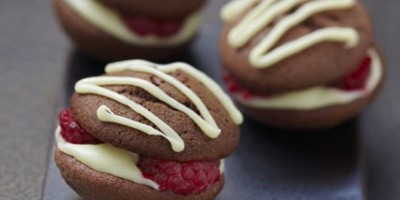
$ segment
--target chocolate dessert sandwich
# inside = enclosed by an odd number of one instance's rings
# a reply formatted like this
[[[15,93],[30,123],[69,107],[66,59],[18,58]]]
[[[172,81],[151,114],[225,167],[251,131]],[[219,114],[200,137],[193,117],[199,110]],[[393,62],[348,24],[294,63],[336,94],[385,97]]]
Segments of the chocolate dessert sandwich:
[[[223,66],[225,83],[231,95],[245,113],[252,118],[271,127],[282,129],[305,130],[323,129],[335,126],[357,115],[372,100],[382,84],[385,70],[381,54],[374,41],[372,26],[367,12],[362,3],[356,0],[236,0],[229,3],[222,9],[221,16],[226,24],[221,35],[220,50]]]
[[[108,200],[112,199],[125,200],[131,199],[140,200],[180,200],[213,199],[224,186],[224,158],[231,154],[237,146],[240,138],[238,125],[242,122],[243,118],[230,99],[214,81],[198,70],[184,63],[176,63],[161,65],[141,60],[130,60],[108,64],[106,68],[106,75],[86,78],[77,82],[69,107],[59,114],[59,125],[56,131],[56,140],[55,161],[65,182],[82,197],[89,200]]]
[[[138,58],[142,59],[163,60],[171,58],[181,54],[193,39],[197,32],[201,19],[201,9],[206,0],[193,0],[189,1],[175,0],[159,1],[153,0],[54,0],[54,7],[60,23],[66,32],[78,47],[89,55],[100,60],[106,61]]]

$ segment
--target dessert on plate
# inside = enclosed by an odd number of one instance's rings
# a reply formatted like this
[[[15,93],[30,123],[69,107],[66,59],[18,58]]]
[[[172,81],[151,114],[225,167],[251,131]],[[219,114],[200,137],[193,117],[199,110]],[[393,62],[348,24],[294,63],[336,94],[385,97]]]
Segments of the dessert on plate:
[[[379,89],[384,77],[385,68],[381,53],[374,41],[372,26],[367,11],[359,0],[234,0],[226,5],[221,12],[221,16],[226,24],[221,35],[220,46],[220,52],[223,65],[224,81],[231,95],[245,113],[250,117],[269,126],[282,129],[307,130],[328,128],[339,124],[353,117],[363,109],[373,98]]]
[[[59,116],[60,123],[56,131],[57,146],[55,152],[56,163],[64,180],[84,199],[102,200],[115,199],[123,200],[132,199],[138,200],[167,199],[175,200],[198,199],[213,199],[224,186],[224,158],[231,154],[237,146],[240,138],[238,125],[242,122],[243,118],[230,99],[217,84],[203,73],[184,63],[176,63],[161,65],[141,60],[129,60],[109,64],[106,68],[106,75],[86,78],[76,82],[75,91],[70,101],[70,106],[61,112]]]
[[[81,50],[95,58],[105,61],[128,59],[135,58],[157,60],[163,60],[172,58],[182,53],[193,39],[196,34],[201,18],[201,9],[206,0],[194,0],[190,1],[174,0],[163,1],[149,0],[144,1],[140,0],[86,0],[82,1],[74,0],[54,0],[54,7],[60,23],[66,32],[74,42]]]

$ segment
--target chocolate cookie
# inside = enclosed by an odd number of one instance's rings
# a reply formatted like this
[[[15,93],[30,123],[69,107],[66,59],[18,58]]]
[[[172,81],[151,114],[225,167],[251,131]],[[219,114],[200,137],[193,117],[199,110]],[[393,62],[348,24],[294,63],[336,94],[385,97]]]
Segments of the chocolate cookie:
[[[266,25],[249,39],[249,41],[237,48],[233,47],[228,40],[230,40],[228,35],[231,34],[232,41],[237,36],[232,33],[234,28],[241,28],[238,24],[242,22],[253,8],[236,17],[228,21],[222,32],[220,49],[223,65],[242,86],[252,90],[254,92],[263,93],[267,92],[271,93],[302,89],[313,86],[326,84],[340,78],[349,73],[356,68],[358,64],[364,57],[367,51],[371,47],[373,40],[371,22],[364,7],[357,1],[355,5],[348,9],[330,10],[313,15],[287,30],[272,47],[269,53],[273,53],[277,48],[294,41],[302,37],[311,35],[313,32],[331,27],[344,27],[354,29],[358,35],[358,42],[350,48],[345,48],[345,43],[341,42],[329,41],[317,43],[293,55],[284,57],[271,64],[260,67],[254,67],[249,58],[252,51],[269,35],[271,31],[277,24],[281,24],[280,20],[291,10],[282,13],[273,20],[270,24]]]
[[[97,59],[105,61],[111,61],[132,58],[137,58],[155,60],[164,60],[173,58],[183,53],[194,38],[201,20],[200,5],[197,10],[190,12],[189,10],[181,15],[170,18],[166,18],[162,13],[158,14],[156,9],[150,9],[150,12],[154,11],[153,15],[147,15],[140,12],[125,12],[118,9],[121,5],[125,5],[127,2],[120,1],[116,2],[112,1],[105,1],[116,6],[111,7],[98,0],[77,1],[69,0],[54,0],[54,8],[60,23],[65,31],[75,44],[87,54]],[[135,2],[130,2],[130,6],[123,6],[126,8],[140,8],[135,6]],[[141,3],[145,7],[151,3]]]
[[[334,126],[354,116],[366,106],[378,89],[383,79],[384,69],[381,57],[374,43],[371,23],[364,6],[357,0],[319,1],[293,1],[285,0],[276,2],[260,0],[245,0],[243,1],[233,1],[224,7],[221,15],[226,22],[221,38],[220,50],[227,87],[246,113],[256,120],[278,128],[299,129],[318,129]],[[321,122],[316,125],[316,118]]]
[[[233,152],[239,141],[239,129],[237,125],[241,123],[243,118],[230,99],[214,81],[198,70],[184,63],[176,63],[161,65],[141,60],[132,60],[109,64],[106,68],[106,74],[102,76],[86,78],[76,82],[75,93],[71,99],[71,106],[60,113],[60,125],[56,131],[57,149],[55,158],[62,175],[68,184],[83,197],[89,199],[125,199],[134,197],[137,199],[213,199],[221,189],[224,181],[224,158]]]

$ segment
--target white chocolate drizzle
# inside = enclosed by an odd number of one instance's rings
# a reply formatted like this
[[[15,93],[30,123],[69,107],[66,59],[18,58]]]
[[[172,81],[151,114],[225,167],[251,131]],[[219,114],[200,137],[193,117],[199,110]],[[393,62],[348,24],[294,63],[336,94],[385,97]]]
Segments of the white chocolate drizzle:
[[[365,88],[363,89],[351,91],[344,91],[340,89],[326,86],[318,86],[302,90],[285,93],[265,98],[254,97],[254,98],[247,100],[243,99],[240,95],[233,95],[236,99],[245,105],[256,108],[273,109],[303,110],[312,110],[334,105],[343,105],[364,97],[370,94],[379,84],[383,75],[382,67],[382,62],[379,55],[375,49],[369,49],[368,54],[372,59],[370,76],[367,79]]]
[[[94,94],[106,97],[124,105],[141,115],[155,125],[159,130],[145,124],[114,114],[111,109],[102,104],[97,110],[97,116],[99,120],[106,122],[118,123],[151,135],[155,135],[163,137],[169,141],[174,152],[180,152],[184,150],[184,142],[180,136],[166,123],[149,110],[125,96],[101,86],[122,85],[128,85],[137,87],[142,89],[173,108],[185,114],[210,138],[217,138],[221,132],[206,106],[199,96],[193,92],[190,88],[169,74],[175,71],[180,70],[195,78],[210,90],[226,109],[232,120],[235,124],[239,124],[243,121],[243,117],[234,105],[232,101],[215,82],[203,73],[184,63],[174,63],[166,65],[161,65],[141,60],[130,60],[120,62],[112,63],[106,66],[106,73],[110,73],[128,70],[133,71],[147,73],[155,76],[172,85],[188,98],[196,107],[200,115],[181,103],[174,99],[149,81],[133,77],[104,77],[106,76],[86,78],[76,83],[75,87],[76,93],[87,94]]]
[[[153,35],[141,36],[133,32],[127,28],[117,11],[101,3],[97,0],[63,0],[67,5],[88,22],[105,32],[122,41],[131,44],[145,46],[173,46],[181,44],[192,38],[196,32],[201,20],[200,12],[196,12],[185,19],[183,26],[179,32],[167,38],[160,38]]]
[[[225,6],[222,10],[221,15],[222,19],[228,22],[233,20],[244,11],[249,9],[256,5],[228,34],[228,43],[234,48],[240,48],[247,44],[258,33],[265,27],[272,23],[278,17],[303,3],[295,12],[282,18],[278,22],[264,38],[251,50],[249,60],[252,65],[257,68],[266,68],[271,66],[318,43],[331,41],[334,42],[343,42],[346,48],[352,48],[359,44],[359,36],[356,30],[352,28],[342,27],[328,27],[317,30],[299,38],[272,49],[281,38],[292,28],[314,15],[322,12],[334,10],[349,9],[355,5],[356,0],[235,0]]]
[[[111,145],[106,143],[100,144],[73,144],[68,142],[63,139],[60,133],[61,129],[59,125],[55,132],[55,136],[58,149],[64,153],[73,157],[80,162],[94,170],[116,176],[133,182],[139,184],[148,186],[157,190],[159,189],[159,185],[155,182],[147,178],[143,177],[141,170],[137,165],[139,159],[139,155],[125,150],[117,148]],[[221,159],[219,169],[221,176],[224,172],[224,159]]]

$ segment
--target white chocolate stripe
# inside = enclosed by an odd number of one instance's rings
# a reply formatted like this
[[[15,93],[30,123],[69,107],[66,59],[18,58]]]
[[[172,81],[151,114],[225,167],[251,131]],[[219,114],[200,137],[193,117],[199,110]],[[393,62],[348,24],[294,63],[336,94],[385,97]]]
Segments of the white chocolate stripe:
[[[159,128],[163,132],[156,131],[150,126],[127,119],[113,114],[108,107],[104,106],[99,107],[97,113],[103,115],[97,116],[100,120],[108,122],[112,122],[125,125],[139,130],[150,135],[158,135],[163,137],[167,139],[171,144],[172,149],[177,152],[184,151],[184,142],[176,132],[172,128],[159,118],[151,112],[139,104],[136,103],[123,95],[121,95],[108,89],[100,87],[96,85],[85,82],[88,79],[84,79],[76,83],[75,88],[76,92],[83,94],[95,94],[109,98],[129,107],[130,108],[147,119]],[[142,124],[142,126],[138,125]]]
[[[236,108],[233,102],[230,98],[217,83],[207,76],[207,75],[200,71],[184,63],[176,63],[174,64],[162,66],[157,66],[158,69],[167,73],[172,72],[176,70],[181,70],[188,74],[192,75],[191,76],[196,78],[209,89],[212,94],[216,97],[225,108],[228,113],[235,124],[241,124],[243,120],[243,117],[239,110]]]
[[[223,21],[226,22],[232,21],[236,16],[240,14],[244,11],[250,8],[260,0],[232,0],[228,5],[230,6],[224,6],[221,11],[220,16]]]
[[[143,68],[146,67],[150,67],[155,68],[162,72],[166,73],[170,73],[175,71],[180,70],[190,75],[198,80],[208,88],[213,94],[221,103],[225,108],[228,113],[235,124],[241,124],[243,120],[243,117],[239,110],[235,107],[234,103],[218,84],[202,72],[198,70],[187,64],[178,62],[165,65],[160,65],[146,61],[142,60],[131,60],[129,61],[116,62],[109,64],[106,68],[106,72],[108,73],[126,70],[132,70],[136,71],[138,68],[142,67],[141,71],[145,69],[149,69],[146,72],[150,73],[166,81],[175,87],[188,97],[196,106],[200,113],[208,113],[208,109],[202,110],[200,104],[198,105],[197,101],[201,101],[196,94],[179,81],[175,81],[174,82],[175,78],[168,78],[168,75],[160,73],[154,73],[154,70],[150,70],[150,68]]]
[[[126,26],[119,15],[117,11],[104,5],[97,0],[63,0],[66,4],[88,22],[97,27],[103,31],[124,42],[131,44],[139,45],[144,46],[173,46],[181,44],[187,41],[194,36],[196,32],[201,20],[201,16],[199,10],[187,18],[182,26],[181,30],[178,33],[167,38],[161,38],[151,35],[143,37],[135,33],[130,30]]]
[[[181,103],[177,101],[171,97],[162,90],[150,82],[142,79],[130,77],[97,77],[93,78],[84,79],[84,83],[96,85],[100,86],[109,85],[129,85],[137,87],[142,89],[153,95],[153,96],[167,104],[173,108],[180,111],[184,113],[192,119],[202,130],[205,134],[211,138],[215,138],[218,137],[221,131],[217,126],[213,126],[209,124],[193,111]]]
[[[305,0],[302,0],[280,1],[274,4],[273,3],[277,0],[267,0],[260,2],[260,4],[252,11],[235,27],[231,31],[228,36],[228,40],[231,45],[236,48],[242,47],[244,45],[260,31],[266,26],[272,22],[277,17],[283,13],[289,10],[295,6],[300,2]]]
[[[359,41],[358,33],[354,29],[337,27],[335,28],[324,28],[321,30],[313,32],[292,42],[285,44],[283,48],[270,52],[271,49],[283,36],[289,30],[315,14],[326,11],[350,8],[355,5],[355,0],[310,0],[296,11],[280,20],[267,35],[250,53],[250,63],[257,68],[266,68],[275,64],[292,55],[323,41],[332,41],[345,42],[347,49],[357,45]],[[250,2],[246,6],[255,4],[253,2],[260,2],[240,23],[229,32],[228,37],[228,41],[231,46],[235,48],[239,48],[243,46],[247,43],[266,26],[274,21],[278,17],[298,5],[307,0],[283,0],[273,3],[277,0],[242,0]],[[234,1],[224,7],[222,15],[226,19],[231,20],[241,13],[235,13],[234,10],[238,10],[238,1]]]
[[[168,140],[173,140],[170,142],[174,142],[179,144],[182,143],[179,139],[171,139],[159,131],[148,125],[119,116],[114,114],[107,106],[103,105],[97,109],[97,116],[99,120],[106,122],[111,122],[121,124],[129,127],[134,128],[143,132],[145,132],[150,135],[156,135],[161,136],[167,139]]]
[[[381,59],[375,49],[370,49],[367,54],[372,58],[371,71],[366,83],[365,90],[346,91],[336,88],[324,86],[318,86],[302,90],[289,92],[265,98],[253,98],[249,100],[245,100],[239,95],[234,95],[236,99],[245,105],[256,108],[271,109],[300,110],[304,110],[304,111],[322,108],[329,106],[347,104],[371,94],[379,84],[383,76],[382,63]]]

